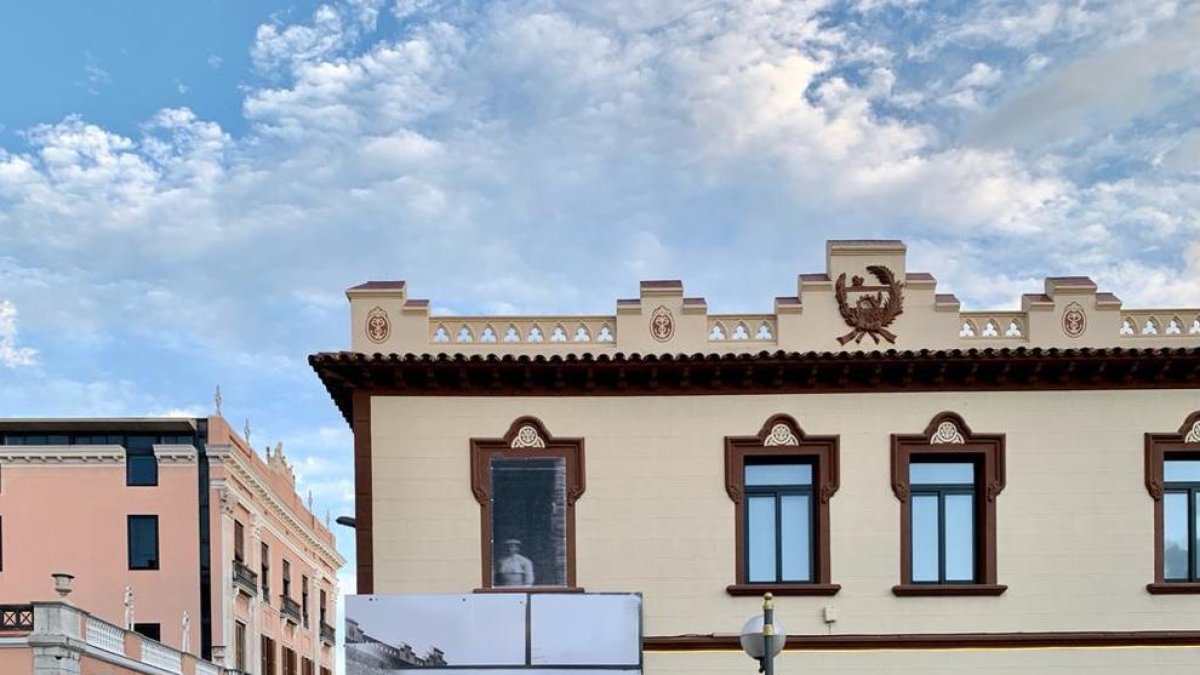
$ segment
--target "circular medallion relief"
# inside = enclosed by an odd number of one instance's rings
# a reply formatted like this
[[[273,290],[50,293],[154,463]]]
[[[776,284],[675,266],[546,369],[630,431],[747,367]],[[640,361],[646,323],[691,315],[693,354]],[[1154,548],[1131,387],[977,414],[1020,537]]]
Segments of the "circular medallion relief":
[[[368,313],[365,324],[365,331],[369,340],[375,343],[381,343],[387,340],[390,335],[390,322],[385,311],[379,307],[375,307]]]
[[[1083,335],[1086,330],[1087,324],[1087,320],[1085,312],[1082,306],[1076,302],[1072,302],[1064,309],[1062,317],[1062,328],[1065,335],[1072,338],[1077,338]]]
[[[672,313],[664,306],[659,306],[652,314],[650,320],[650,333],[655,340],[661,342],[668,342],[673,336],[675,327]]]

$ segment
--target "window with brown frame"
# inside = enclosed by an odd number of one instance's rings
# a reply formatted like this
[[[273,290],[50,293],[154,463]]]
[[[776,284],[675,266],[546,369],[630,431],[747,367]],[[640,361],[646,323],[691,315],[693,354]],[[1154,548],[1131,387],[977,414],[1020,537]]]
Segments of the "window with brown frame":
[[[1145,485],[1154,503],[1154,581],[1146,586],[1149,593],[1168,594],[1200,593],[1200,410],[1189,415],[1177,433],[1145,433],[1144,458]]]
[[[234,658],[235,666],[238,671],[247,672],[247,656],[246,652],[247,646],[246,642],[247,632],[247,628],[245,624],[240,621],[235,621],[235,640],[234,647],[235,651]]]
[[[892,588],[895,595],[1001,595],[1007,587],[997,583],[996,526],[996,499],[1005,486],[1005,438],[1003,434],[974,434],[957,413],[943,412],[935,416],[921,435],[891,435],[891,467],[893,492],[900,502],[900,583]]]
[[[299,675],[297,667],[297,655],[295,651],[287,647],[282,647],[282,652],[283,656],[282,660],[283,670],[283,675]]]
[[[274,640],[266,636],[261,636],[260,643],[260,657],[261,661],[260,668],[260,675],[276,675],[276,663],[275,644]]]
[[[777,414],[767,420],[757,435],[725,438],[726,490],[735,507],[735,583],[726,588],[730,595],[758,595],[768,591],[778,595],[834,595],[841,587],[831,582],[830,543],[830,500],[839,487],[839,448],[837,436],[806,436],[794,419],[786,414]]]
[[[526,416],[515,420],[501,439],[471,439],[472,491],[481,508],[481,590],[577,590],[574,504],[585,491],[583,438],[553,438],[538,418]]]
[[[244,551],[244,527],[242,523],[235,519],[234,522],[234,559],[239,562],[245,562]]]

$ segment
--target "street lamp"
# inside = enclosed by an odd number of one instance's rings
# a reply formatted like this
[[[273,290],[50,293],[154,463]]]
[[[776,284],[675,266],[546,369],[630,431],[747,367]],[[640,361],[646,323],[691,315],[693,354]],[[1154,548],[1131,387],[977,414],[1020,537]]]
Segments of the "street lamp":
[[[740,642],[743,649],[749,656],[761,662],[759,672],[769,675],[774,675],[773,659],[782,649],[786,640],[786,631],[774,619],[773,594],[765,593],[763,601],[763,615],[749,618],[743,626],[740,635]]]

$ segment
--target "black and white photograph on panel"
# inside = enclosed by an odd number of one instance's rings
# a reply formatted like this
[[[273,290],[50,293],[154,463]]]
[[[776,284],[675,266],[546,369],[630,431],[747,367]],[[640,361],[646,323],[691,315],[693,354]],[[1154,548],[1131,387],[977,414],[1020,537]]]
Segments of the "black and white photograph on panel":
[[[493,560],[493,585],[497,587],[567,586],[567,533],[566,460],[558,456],[522,459],[496,458],[491,459]]]
[[[346,597],[345,663],[347,675],[387,675],[429,668],[452,670],[461,675],[521,675],[535,670],[542,675],[613,675],[618,672],[640,675],[642,668],[641,595],[636,593],[560,594],[505,593],[462,595],[359,595]]]

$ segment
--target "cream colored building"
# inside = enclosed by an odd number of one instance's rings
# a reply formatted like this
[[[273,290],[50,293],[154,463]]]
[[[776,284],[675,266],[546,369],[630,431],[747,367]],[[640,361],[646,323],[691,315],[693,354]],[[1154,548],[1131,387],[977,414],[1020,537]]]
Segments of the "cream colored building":
[[[504,590],[518,579],[507,542],[515,538],[536,572],[533,589],[643,592],[645,666],[648,673],[740,673],[754,667],[737,646],[736,632],[771,590],[789,639],[777,672],[1193,673],[1200,662],[1200,478],[1200,309],[1131,309],[1084,277],[1048,277],[1043,292],[1022,296],[1019,310],[967,312],[927,274],[907,271],[905,245],[894,241],[830,241],[825,273],[800,275],[795,294],[777,298],[770,314],[715,315],[676,282],[643,282],[638,299],[618,300],[613,316],[437,317],[400,282],[374,282],[350,289],[352,349],[309,359],[355,433],[359,593],[455,593]]]

